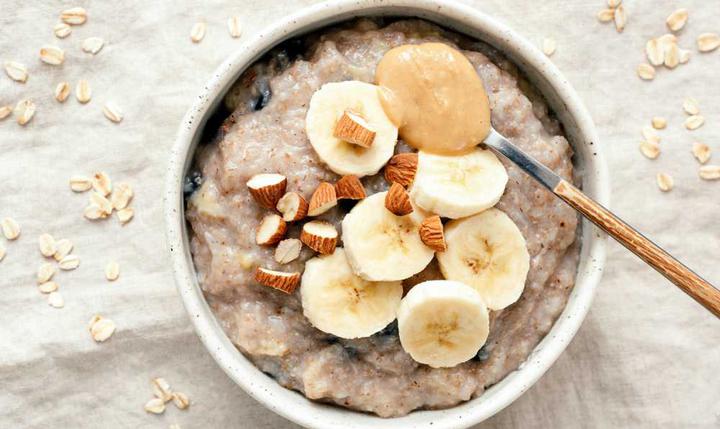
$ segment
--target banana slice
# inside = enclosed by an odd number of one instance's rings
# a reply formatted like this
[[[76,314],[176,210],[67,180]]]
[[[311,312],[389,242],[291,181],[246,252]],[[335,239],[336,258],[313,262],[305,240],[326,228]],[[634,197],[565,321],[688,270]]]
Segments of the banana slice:
[[[312,96],[306,118],[306,132],[312,146],[322,161],[326,163],[331,170],[340,175],[355,175],[360,177],[375,174],[392,157],[397,140],[398,130],[385,113],[379,99],[377,86],[359,81],[345,81],[325,84]],[[333,135],[338,120],[344,115],[347,110],[358,116],[376,133],[371,146],[367,148],[341,140]]]
[[[418,159],[418,169],[410,193],[411,198],[420,207],[441,216],[455,219],[473,215],[494,206],[502,196],[508,179],[505,167],[490,150],[476,149],[466,154],[454,156],[436,155],[420,151]]]
[[[442,274],[446,279],[458,281],[474,287],[478,291],[489,309],[498,310],[506,307],[518,300],[524,288],[529,266],[529,255],[524,237],[513,221],[503,212],[497,209],[489,209],[477,215],[463,219],[451,221],[445,226],[445,236],[447,244],[447,251],[438,254],[438,260]]]
[[[342,222],[342,237],[348,260],[355,274],[367,280],[376,281],[392,281],[406,279],[423,270],[431,262],[435,252],[423,243],[420,237],[419,228],[426,214],[418,209],[405,216],[396,216],[385,208],[385,199],[387,192],[380,192],[373,195],[359,202],[345,217]]]
[[[453,367],[474,357],[486,341],[489,333],[489,316],[488,311],[480,295],[471,287],[459,282],[444,280],[433,280],[424,282],[414,286],[401,302],[398,312],[399,337],[403,348],[416,361],[436,368]]]
[[[342,248],[337,248],[333,254],[316,257],[307,261],[301,283],[301,295],[303,312],[313,326],[322,331],[343,338],[354,338],[367,337],[381,330],[396,318],[397,311],[403,292],[401,282],[371,282],[354,275],[347,261],[346,254]]]

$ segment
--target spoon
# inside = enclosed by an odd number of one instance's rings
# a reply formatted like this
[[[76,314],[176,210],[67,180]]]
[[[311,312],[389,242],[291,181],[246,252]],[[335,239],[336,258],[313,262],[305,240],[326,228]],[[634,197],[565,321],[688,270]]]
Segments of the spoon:
[[[513,162],[533,178],[648,264],[707,309],[720,319],[720,291],[604,207],[587,196],[569,182],[563,179],[535,159],[524,152],[491,127],[489,134],[483,144]]]

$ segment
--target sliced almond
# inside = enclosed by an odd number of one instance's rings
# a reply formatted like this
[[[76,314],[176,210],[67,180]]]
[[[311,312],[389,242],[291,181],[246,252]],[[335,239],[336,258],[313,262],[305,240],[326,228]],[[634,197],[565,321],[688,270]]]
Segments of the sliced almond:
[[[165,403],[162,399],[158,398],[151,398],[144,406],[144,411],[154,414],[160,414],[164,413],[165,409]]]
[[[123,209],[127,207],[134,195],[132,188],[129,184],[123,183],[119,183],[115,188],[112,193],[110,200],[113,208],[117,210]]]
[[[61,260],[71,253],[73,248],[73,244],[70,240],[66,239],[61,239],[56,241],[55,245],[57,250],[53,256],[55,260],[59,262]]]
[[[307,246],[318,253],[325,254],[330,254],[334,253],[338,237],[338,233],[334,226],[331,223],[323,221],[312,221],[303,225],[300,237],[300,240]]]
[[[40,235],[38,239],[38,243],[41,254],[46,257],[51,257],[55,254],[56,250],[56,245],[55,240],[52,235],[45,233]]]
[[[336,198],[339,200],[345,199],[354,200],[360,200],[366,198],[366,193],[361,181],[356,175],[345,175],[338,180],[335,184],[335,188]]]
[[[112,102],[109,102],[104,105],[102,110],[105,117],[111,121],[115,123],[120,123],[123,119],[123,115],[120,109]]]
[[[92,91],[88,81],[86,80],[81,80],[77,82],[75,93],[76,97],[79,102],[84,104],[90,101],[92,96]]]
[[[367,122],[363,117],[356,113],[346,109],[343,114],[337,122],[333,134],[333,136],[341,140],[366,148],[372,147],[376,132]]]
[[[448,249],[445,241],[443,225],[439,216],[435,215],[424,219],[419,228],[419,234],[421,239],[424,244],[437,252],[442,252]]]
[[[667,124],[667,120],[663,117],[662,117],[657,116],[652,118],[651,123],[654,129],[662,129],[666,128]]]
[[[626,26],[627,16],[624,7],[621,5],[615,9],[614,14],[614,21],[617,32],[622,32]]]
[[[401,153],[393,156],[388,162],[384,170],[384,177],[388,183],[398,183],[407,188],[413,181],[417,171],[418,161],[418,157],[417,153]]]
[[[101,209],[102,213],[101,217],[103,218],[107,217],[112,214],[113,206],[111,202],[104,196],[98,192],[91,192],[89,199],[91,205],[95,205]]]
[[[18,102],[14,109],[14,113],[17,119],[17,123],[20,125],[25,125],[30,122],[34,115],[36,110],[36,107],[33,101],[29,99],[25,99]]]
[[[106,173],[102,172],[96,172],[93,176],[92,181],[92,185],[95,190],[99,193],[104,196],[108,196],[112,191],[112,182],[110,178]]]
[[[100,316],[96,316],[92,319],[96,321],[90,325],[90,334],[94,341],[99,342],[103,342],[110,338],[114,333],[116,329],[116,325],[112,320],[104,318]]]
[[[66,271],[73,270],[79,267],[80,263],[80,258],[76,255],[66,255],[62,260],[60,260],[58,264],[59,268]]]
[[[700,52],[710,52],[720,47],[720,36],[716,33],[701,33],[697,38],[697,47]]]
[[[317,216],[329,210],[337,205],[337,199],[335,189],[329,182],[321,182],[312,195],[309,203],[308,214],[310,216]]]
[[[51,65],[61,65],[64,61],[64,51],[60,48],[56,46],[50,45],[46,45],[40,49],[40,59],[44,62]]]
[[[4,65],[6,74],[13,80],[18,82],[25,83],[28,77],[28,73],[26,68],[23,64],[13,61],[7,61]]]
[[[161,399],[164,403],[169,402],[172,398],[172,390],[168,382],[163,378],[160,377],[151,379],[151,386],[155,397]]]
[[[258,267],[255,272],[255,280],[262,285],[270,287],[279,290],[288,294],[292,294],[299,285],[301,277],[299,272],[286,272],[276,271],[260,267]]]
[[[653,142],[643,141],[640,144],[640,150],[642,154],[646,157],[650,159],[655,159],[659,156],[660,152],[660,148],[658,144]]]
[[[657,39],[650,39],[646,44],[646,54],[647,58],[651,65],[656,66],[661,66],[664,62],[664,55],[665,53],[664,48]]]
[[[41,264],[38,270],[37,277],[37,281],[38,285],[45,283],[51,280],[54,275],[56,271],[55,265],[46,262],[46,263]]]
[[[62,103],[68,98],[71,90],[70,86],[68,82],[60,82],[56,87],[54,91],[54,96],[57,101]]]
[[[542,47],[543,53],[547,56],[552,56],[555,52],[557,47],[557,43],[555,39],[548,37],[547,37],[543,39]]]
[[[193,43],[199,43],[205,37],[206,29],[206,24],[203,22],[199,22],[194,24],[191,30],[191,39]]]
[[[20,226],[13,218],[7,217],[0,222],[0,227],[2,230],[3,234],[7,240],[14,240],[18,238],[21,232]]]
[[[674,183],[673,177],[665,173],[658,173],[656,177],[657,184],[660,190],[664,192],[667,192],[673,189]]]
[[[696,115],[700,113],[699,105],[698,101],[694,98],[693,97],[689,97],[684,100],[683,105],[683,110],[689,115]]]
[[[288,192],[276,203],[276,208],[282,215],[285,222],[294,222],[303,219],[307,214],[309,205],[303,197],[297,193],[293,192]]]
[[[125,208],[117,211],[116,213],[118,218],[121,223],[121,224],[125,224],[129,222],[134,216],[134,209],[131,207],[127,207]]]
[[[190,405],[190,402],[188,396],[181,392],[174,392],[172,397],[173,403],[178,409],[183,410],[187,409]]]
[[[68,24],[73,25],[80,25],[86,22],[87,18],[87,13],[85,9],[81,7],[74,7],[62,11],[60,17],[61,21]]]
[[[12,106],[8,105],[3,105],[5,106],[0,106],[0,120],[4,119],[8,117],[9,117],[13,110]]]
[[[96,37],[90,37],[82,41],[81,47],[84,52],[89,53],[93,55],[97,54],[103,47],[105,42],[102,38]]]
[[[66,37],[70,35],[72,31],[71,27],[67,24],[62,22],[57,24],[53,27],[53,31],[56,37],[61,38],[61,39]]]
[[[61,294],[57,291],[54,291],[48,294],[48,304],[53,307],[56,308],[60,308],[64,307],[64,300]]]
[[[636,70],[637,74],[641,79],[646,80],[650,80],[654,79],[655,75],[655,70],[653,66],[646,63],[642,63],[637,66]]]
[[[228,18],[227,25],[229,33],[233,38],[237,38],[241,37],[242,33],[241,21],[239,16],[233,16]]]
[[[287,184],[287,180],[285,176],[278,174],[271,173],[267,174],[258,174],[253,176],[248,180],[247,185],[250,193],[259,205],[265,208],[272,209],[276,207],[278,201],[285,193]]]
[[[704,117],[701,115],[692,115],[687,118],[684,123],[685,128],[689,130],[694,130],[700,127],[704,124]]]
[[[283,238],[287,228],[286,222],[277,214],[267,214],[261,221],[256,230],[256,243],[259,245],[273,245],[279,242]]]
[[[671,13],[666,19],[666,23],[668,27],[671,31],[678,31],[682,29],[686,23],[688,19],[688,13],[687,9],[681,8]]]
[[[711,155],[711,151],[708,145],[698,142],[694,142],[692,148],[692,152],[694,156],[700,164],[704,164],[710,159]]]
[[[680,62],[680,49],[676,43],[670,43],[665,51],[664,62],[665,66],[672,69],[676,67]]]
[[[404,216],[413,212],[413,208],[408,194],[404,187],[398,183],[392,183],[390,188],[385,197],[385,206],[389,211],[398,216]]]
[[[700,167],[699,171],[699,175],[702,179],[707,180],[720,180],[720,165],[706,165]]]
[[[57,291],[59,287],[58,286],[56,282],[52,281],[48,281],[39,285],[38,288],[39,291],[44,294],[48,294]]]
[[[286,264],[295,260],[299,257],[302,247],[302,242],[295,238],[291,238],[280,241],[277,246],[274,253],[274,260],[280,264]]]
[[[597,14],[597,18],[600,22],[605,23],[612,21],[613,21],[614,17],[615,10],[611,8],[606,8],[608,9],[603,9],[598,12]]]
[[[120,271],[120,267],[118,263],[114,261],[112,261],[106,265],[105,270],[105,276],[108,281],[114,281],[118,279],[119,277]]]

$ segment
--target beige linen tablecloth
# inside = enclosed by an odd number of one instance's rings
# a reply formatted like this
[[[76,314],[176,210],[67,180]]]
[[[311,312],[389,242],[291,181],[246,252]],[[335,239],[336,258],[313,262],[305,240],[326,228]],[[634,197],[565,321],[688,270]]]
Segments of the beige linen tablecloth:
[[[0,427],[164,428],[175,422],[184,428],[229,427],[288,428],[294,425],[264,409],[225,376],[199,342],[177,295],[166,252],[161,200],[167,159],[180,119],[211,73],[242,41],[275,19],[314,2],[309,0],[102,1],[0,1],[0,60],[16,60],[28,66],[30,77],[24,85],[0,75],[0,106],[29,96],[38,106],[33,122],[22,128],[11,117],[0,122],[0,217],[13,216],[23,227],[19,240],[4,243],[8,253],[0,268]],[[604,0],[479,0],[466,2],[493,15],[539,45],[545,35],[558,40],[553,59],[582,97],[595,120],[610,168],[615,211],[715,283],[720,285],[720,182],[700,181],[690,147],[694,140],[706,142],[715,152],[712,162],[720,163],[720,51],[701,56],[694,47],[694,38],[703,31],[720,31],[720,4],[715,0],[625,0],[629,20],[623,35],[594,19]],[[481,427],[720,427],[720,322],[615,243],[610,244],[607,268],[593,307],[576,338],[548,374],[524,396]],[[71,193],[67,183],[70,175],[106,171],[115,182],[129,182],[134,188],[136,217],[122,228],[116,219],[92,223],[81,216],[88,195]],[[688,7],[691,19],[680,35],[680,45],[693,50],[691,62],[671,72],[661,69],[653,83],[642,82],[634,75],[647,39],[665,33],[665,17],[677,7]],[[50,307],[35,286],[35,272],[42,261],[36,239],[43,232],[71,239],[82,262],[78,270],[56,274],[66,305],[61,310]],[[162,416],[148,415],[142,407],[151,396],[149,379],[160,375],[191,398],[192,406],[184,412],[170,406]],[[667,117],[669,124],[662,134],[662,156],[651,162],[639,154],[640,130],[655,114]],[[52,30],[62,9],[77,5],[87,7],[89,19],[66,39],[55,39]],[[53,87],[63,79],[73,84],[87,78],[93,90],[92,101],[82,106],[73,96],[61,105],[52,98]],[[97,344],[88,335],[87,322],[97,312],[117,322],[117,332],[107,343]],[[682,101],[688,95],[698,99],[707,124],[693,133],[683,129]],[[48,42],[66,49],[66,63],[58,68],[39,62],[38,49]],[[115,125],[102,116],[101,106],[111,99],[125,112],[123,122]],[[102,37],[108,44],[94,57],[81,51],[81,41],[90,36]],[[229,37],[225,21],[232,15],[240,15],[244,33],[240,40]],[[670,193],[659,192],[654,180],[657,172],[668,172],[676,181]],[[190,43],[190,28],[199,20],[208,23],[207,37],[199,44]],[[110,284],[102,271],[112,259],[121,263],[120,279]]]

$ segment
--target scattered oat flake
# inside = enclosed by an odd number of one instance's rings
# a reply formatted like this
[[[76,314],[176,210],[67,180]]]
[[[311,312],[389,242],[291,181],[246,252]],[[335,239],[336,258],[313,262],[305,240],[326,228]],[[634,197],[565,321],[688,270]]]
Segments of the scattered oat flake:
[[[75,192],[84,192],[90,190],[92,187],[92,183],[91,179],[85,176],[75,175],[70,178],[69,182],[71,190]]]
[[[80,264],[80,258],[76,255],[71,254],[64,257],[63,259],[59,261],[58,265],[60,269],[68,271],[69,270],[73,270],[77,268]]]
[[[687,9],[681,8],[671,13],[666,19],[666,23],[668,27],[671,31],[678,31],[682,29],[686,23],[688,19],[688,13]]]
[[[117,216],[119,220],[122,224],[124,224],[130,221],[134,216],[134,211],[132,207],[128,207],[117,211]]]
[[[38,270],[37,277],[37,283],[40,284],[50,281],[54,275],[56,271],[55,265],[47,262],[42,264],[41,264]]]
[[[670,191],[674,187],[674,182],[673,177],[665,173],[658,173],[656,177],[658,187],[661,191],[666,192]]]
[[[622,32],[625,27],[627,18],[626,13],[624,7],[621,5],[615,9],[614,14],[614,21],[617,32]]]
[[[102,172],[97,172],[93,174],[92,184],[93,188],[98,192],[104,196],[106,196],[110,194],[112,190],[112,183],[110,177],[106,173]]]
[[[242,33],[240,20],[240,16],[233,16],[228,19],[227,24],[229,32],[232,38],[237,38],[241,37]]]
[[[690,130],[694,130],[700,127],[704,124],[704,117],[701,115],[693,115],[688,117],[685,121],[684,125],[686,129]]]
[[[710,52],[720,47],[720,35],[713,33],[701,33],[697,38],[697,44],[699,52]]]
[[[664,62],[664,47],[659,43],[658,39],[650,39],[646,44],[646,54],[647,58],[651,65],[656,66],[661,66]]]
[[[84,104],[90,101],[92,95],[92,91],[88,81],[86,80],[80,80],[77,84],[75,92],[76,97],[79,102]]]
[[[597,15],[597,19],[601,22],[606,23],[614,20],[614,9],[604,9],[599,11]]]
[[[12,112],[13,110],[12,106],[8,105],[4,105],[6,106],[0,106],[0,120],[7,118]]]
[[[8,61],[4,63],[6,73],[12,80],[23,83],[27,82],[28,75],[27,68],[23,64],[13,61]]]
[[[206,29],[206,24],[203,22],[199,22],[194,24],[191,30],[191,39],[193,43],[199,43],[205,37]]]
[[[190,404],[189,398],[183,393],[179,392],[175,392],[172,399],[175,406],[179,409],[184,410],[188,408]]]
[[[51,65],[61,65],[64,61],[64,51],[60,48],[56,46],[50,45],[46,45],[40,49],[40,59],[44,62]]]
[[[119,183],[115,188],[111,196],[111,202],[114,209],[119,210],[126,208],[134,195],[133,191],[130,185],[125,183]]]
[[[653,127],[648,126],[644,126],[642,130],[642,134],[645,140],[652,143],[658,143],[660,142],[660,138]]]
[[[70,35],[72,31],[71,27],[67,24],[62,22],[57,24],[56,24],[53,29],[55,36],[62,39]]]
[[[103,218],[107,216],[103,210],[99,206],[95,204],[91,204],[84,208],[83,215],[84,217],[90,220],[95,220]]]
[[[693,154],[700,164],[704,164],[710,159],[711,155],[711,151],[708,145],[698,142],[694,142],[692,148],[692,152]]]
[[[660,152],[660,148],[658,144],[653,142],[643,141],[640,144],[640,150],[642,154],[646,157],[650,159],[655,159],[659,156]]]
[[[680,55],[679,60],[681,64],[685,64],[690,61],[691,52],[690,50],[682,49],[680,49]]]
[[[39,236],[38,241],[40,251],[43,256],[47,257],[51,257],[55,254],[56,250],[56,246],[55,241],[52,235],[45,233]]]
[[[89,197],[90,205],[95,205],[101,210],[103,215],[102,217],[106,217],[112,214],[113,208],[112,203],[104,196],[98,192],[92,192]]]
[[[18,238],[20,234],[21,230],[20,226],[13,218],[7,217],[0,222],[0,226],[4,235],[6,239],[10,240],[14,240]]]
[[[33,101],[29,99],[26,99],[19,101],[15,107],[14,112],[18,124],[23,126],[27,124],[33,117],[36,111],[36,107]]]
[[[60,308],[64,307],[64,300],[60,292],[54,291],[48,294],[48,304],[53,307],[56,308]]]
[[[57,240],[55,244],[56,250],[55,254],[53,256],[55,260],[59,262],[68,255],[70,254],[73,248],[73,243],[68,239],[61,239]]]
[[[654,79],[655,75],[655,70],[653,66],[646,63],[642,63],[637,66],[636,72],[639,77],[644,80],[650,80]]]
[[[683,108],[685,112],[689,115],[696,115],[700,113],[699,104],[698,102],[695,98],[689,97],[684,100],[683,104]]]
[[[542,49],[544,54],[548,56],[552,56],[556,50],[557,45],[555,39],[547,37],[548,38],[544,38],[542,45]]]
[[[100,316],[96,316],[97,320],[92,323],[90,327],[91,336],[95,342],[104,342],[112,336],[116,329],[116,325],[112,320],[104,318]]]
[[[702,179],[707,180],[720,180],[720,165],[706,165],[700,167],[699,171],[699,175]]]
[[[662,117],[657,116],[652,118],[651,123],[654,129],[662,129],[666,128],[667,124],[667,120],[663,117]]]
[[[118,123],[122,121],[123,117],[122,113],[118,107],[112,102],[107,102],[103,107],[103,113],[106,118],[115,123]]]
[[[43,283],[38,286],[38,290],[42,293],[47,294],[54,292],[58,290],[58,286],[56,282],[52,281],[48,281],[48,282]]]
[[[680,51],[677,43],[674,42],[669,44],[665,50],[664,61],[665,66],[671,69],[675,68],[680,62]]]
[[[145,411],[155,414],[162,414],[165,410],[165,404],[162,399],[157,398],[153,398],[147,402],[144,407]]]
[[[165,403],[170,401],[173,397],[171,388],[169,384],[165,379],[161,377],[151,379],[151,386],[155,397],[161,399]]]
[[[61,21],[68,24],[73,25],[80,25],[86,22],[87,17],[87,13],[85,9],[81,7],[74,7],[62,11],[60,17]]]
[[[84,52],[89,53],[93,55],[97,54],[103,47],[105,42],[102,38],[96,37],[89,37],[83,41],[81,47]]]
[[[105,268],[105,275],[107,280],[110,281],[114,281],[118,279],[120,272],[120,267],[118,263],[113,261],[113,262],[108,263]]]
[[[62,102],[66,101],[69,96],[71,90],[70,86],[68,82],[60,82],[56,87],[54,91],[54,96],[57,101],[62,103]]]

